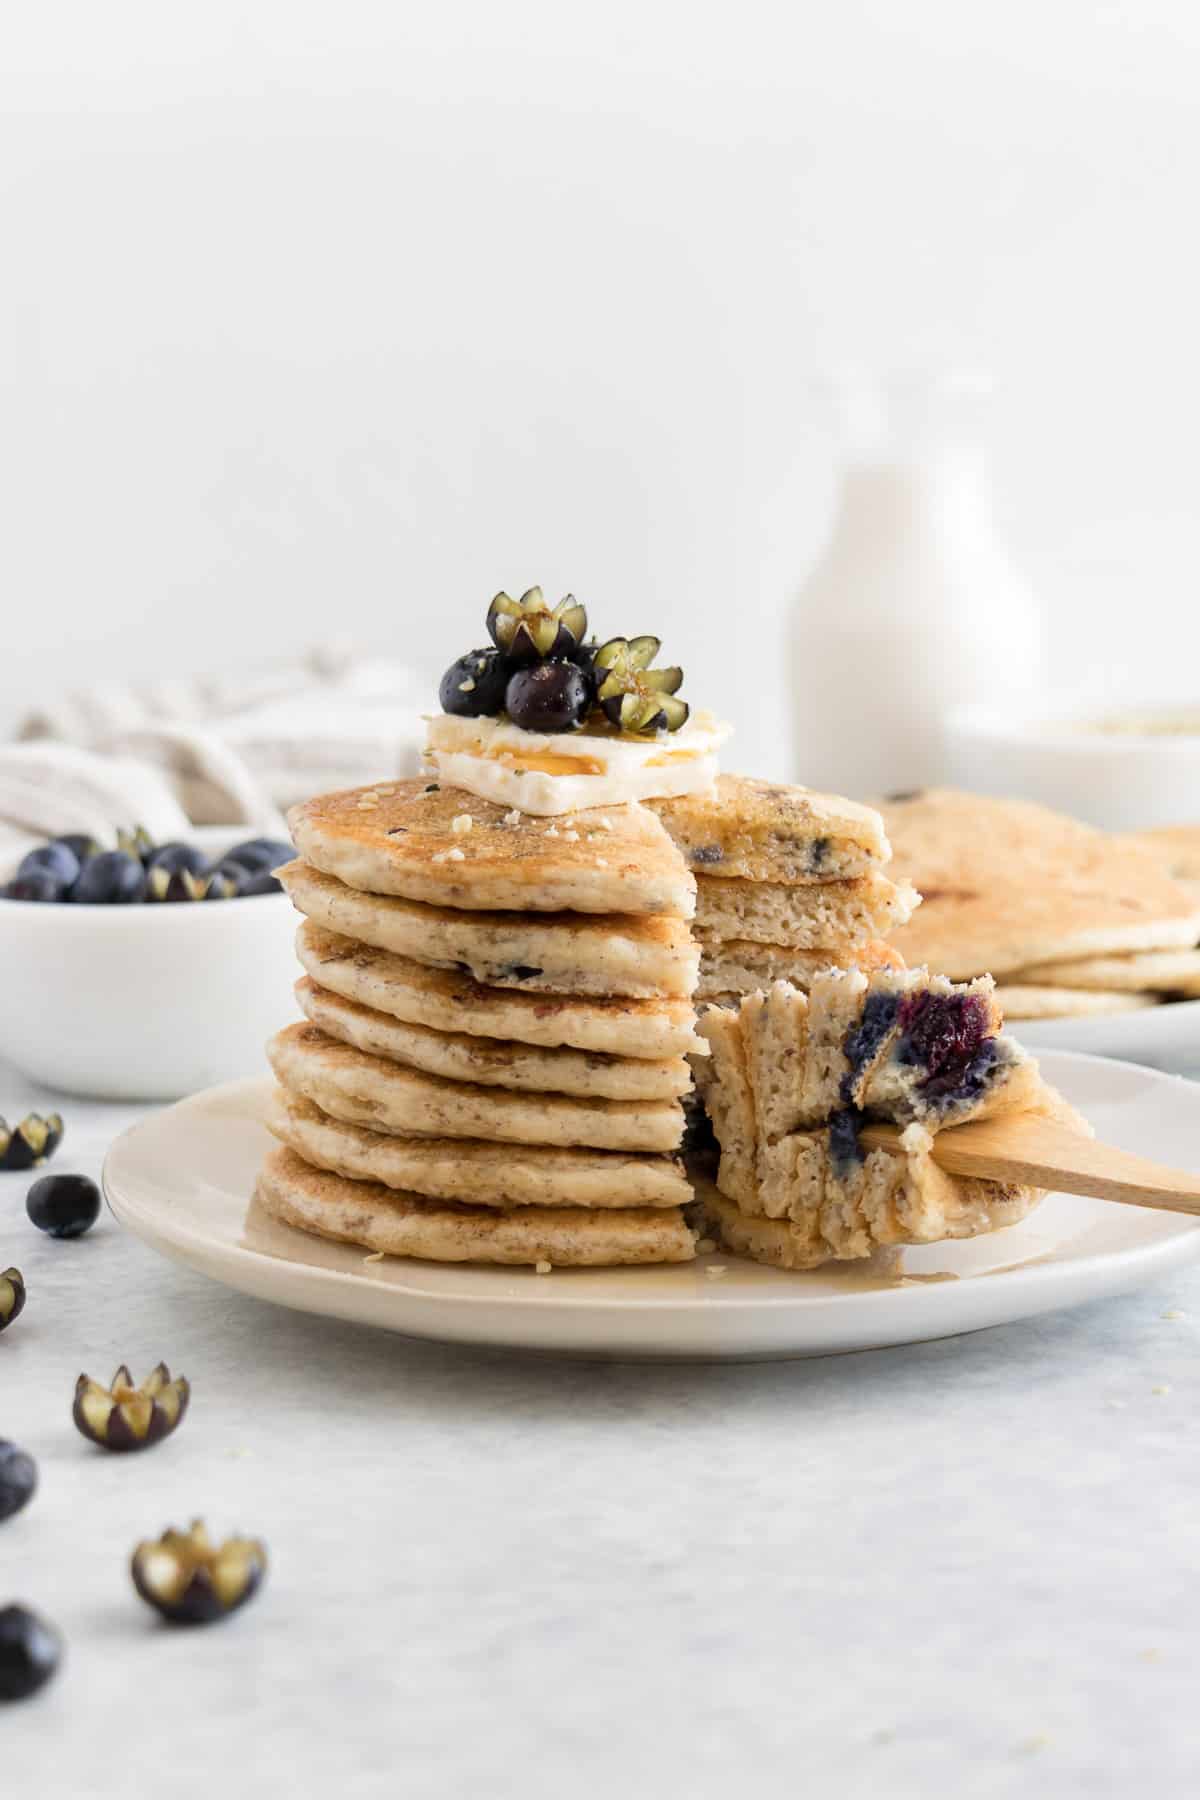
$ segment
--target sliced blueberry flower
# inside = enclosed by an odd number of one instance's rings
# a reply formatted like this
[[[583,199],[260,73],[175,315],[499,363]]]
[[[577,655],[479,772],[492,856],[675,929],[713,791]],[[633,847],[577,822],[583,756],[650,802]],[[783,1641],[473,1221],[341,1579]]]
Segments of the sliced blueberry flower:
[[[72,1416],[80,1433],[108,1450],[123,1452],[147,1448],[172,1434],[185,1415],[190,1397],[190,1385],[185,1377],[172,1378],[166,1363],[160,1363],[141,1386],[136,1386],[126,1365],[119,1366],[108,1389],[82,1373],[77,1380]]]
[[[132,1556],[131,1572],[138,1594],[173,1623],[201,1624],[227,1617],[254,1596],[261,1585],[267,1571],[267,1552],[261,1540],[235,1536],[214,1546],[202,1521],[197,1520],[186,1533],[170,1527],[160,1538],[139,1543]]]

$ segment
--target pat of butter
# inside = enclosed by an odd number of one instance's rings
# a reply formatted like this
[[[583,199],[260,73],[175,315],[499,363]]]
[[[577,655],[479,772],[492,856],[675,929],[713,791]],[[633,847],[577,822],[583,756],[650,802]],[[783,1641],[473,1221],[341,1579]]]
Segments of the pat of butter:
[[[678,732],[641,738],[597,731],[545,734],[524,731],[505,719],[469,719],[437,714],[428,720],[427,760],[445,783],[536,816],[552,816],[580,809],[703,792],[711,788],[717,773],[717,752],[732,728],[705,713],[694,714]]]

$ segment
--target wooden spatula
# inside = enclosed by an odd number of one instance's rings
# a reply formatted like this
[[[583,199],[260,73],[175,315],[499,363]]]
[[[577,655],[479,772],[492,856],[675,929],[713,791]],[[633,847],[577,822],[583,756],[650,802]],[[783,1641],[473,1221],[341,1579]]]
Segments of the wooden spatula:
[[[1071,1132],[1055,1121],[1032,1113],[1013,1113],[957,1126],[934,1136],[932,1159],[950,1174],[1070,1192],[1143,1207],[1200,1216],[1200,1177],[1161,1165]],[[867,1124],[859,1136],[867,1147],[898,1151],[898,1131],[894,1126]]]

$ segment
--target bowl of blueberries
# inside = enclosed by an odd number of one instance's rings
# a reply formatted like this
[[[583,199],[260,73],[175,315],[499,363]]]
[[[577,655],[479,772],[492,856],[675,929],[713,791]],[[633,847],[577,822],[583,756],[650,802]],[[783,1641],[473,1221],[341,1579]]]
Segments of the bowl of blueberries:
[[[294,912],[272,871],[295,854],[290,844],[268,838],[240,839],[232,828],[195,827],[186,841],[154,844],[144,832],[120,833],[115,848],[72,833],[30,849],[0,888],[0,958],[6,974],[0,1016],[0,1056],[51,1089],[104,1099],[174,1099],[214,1083],[262,1072],[264,1042],[295,1009]]]

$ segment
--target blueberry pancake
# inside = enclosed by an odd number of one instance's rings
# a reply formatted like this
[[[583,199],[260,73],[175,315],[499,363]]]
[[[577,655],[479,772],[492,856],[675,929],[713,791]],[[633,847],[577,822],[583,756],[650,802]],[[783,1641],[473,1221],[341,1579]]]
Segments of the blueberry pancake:
[[[432,966],[465,972],[483,985],[540,993],[582,994],[602,998],[684,998],[691,996],[697,978],[699,953],[686,922],[675,917],[566,912],[556,914],[471,911],[431,905],[401,897],[367,894],[298,861],[275,872],[297,909],[327,930]]]
[[[721,775],[712,794],[646,803],[657,814],[693,870],[714,877],[778,883],[811,883],[857,879],[876,871],[890,856],[881,816],[869,808],[802,788],[735,775]]]
[[[579,1098],[676,1100],[691,1089],[692,1079],[688,1063],[682,1056],[662,1061],[616,1057],[563,1048],[547,1049],[512,1041],[496,1040],[407,1023],[329,991],[306,977],[295,986],[297,998],[304,1016],[327,1035],[366,1052],[442,1078],[537,1093],[565,1093]]]
[[[707,1184],[698,1192],[705,1230],[726,1250],[784,1269],[809,1270],[831,1261],[864,1259],[886,1246],[919,1244],[980,1235],[1021,1221],[1043,1198],[1041,1189],[950,1176],[931,1160],[932,1137],[921,1126],[912,1125],[901,1136],[899,1154],[879,1149],[861,1153],[853,1139],[843,1147],[835,1129],[790,1135],[768,1152],[765,1177],[752,1204],[739,1203]]]
[[[633,999],[555,995],[484,986],[462,970],[443,970],[326,930],[306,918],[298,930],[296,944],[300,964],[319,985],[350,1000],[412,1024],[549,1048],[564,1047],[628,1058],[667,1059],[706,1051],[705,1041],[696,1034],[691,1002],[680,998]]]
[[[501,1210],[427,1199],[370,1181],[353,1179],[312,1167],[288,1148],[270,1151],[257,1180],[256,1199],[270,1217],[310,1233],[377,1253],[436,1261],[567,1267],[683,1262],[695,1256],[695,1234],[686,1226],[681,1208],[589,1210],[580,1208],[524,1207]]]
[[[559,1094],[534,1095],[451,1081],[408,1068],[334,1040],[306,1022],[286,1027],[267,1044],[268,1058],[280,1083],[333,1116],[380,1131],[409,1136],[474,1138],[501,1142],[659,1152],[676,1151],[683,1136],[683,1112],[677,1100],[624,1101],[574,1098]]]
[[[863,942],[845,941],[822,949],[800,950],[753,942],[717,942],[701,945],[700,975],[695,993],[698,1001],[714,1002],[718,996],[745,996],[766,988],[775,981],[785,980],[806,991],[821,973],[832,968],[859,968],[870,971],[882,968],[904,968],[901,956],[889,945],[874,939]]]
[[[1200,996],[1200,949],[1134,952],[1043,964],[1019,971],[1014,977],[1014,982],[1036,986],[1119,992],[1151,992],[1189,998]]]
[[[884,806],[886,829],[895,849],[894,875],[911,880],[924,897],[916,915],[895,933],[894,944],[908,962],[961,980],[988,971],[999,978],[1040,964],[1122,952],[1194,947],[1200,938],[1200,897],[1164,871],[1160,855],[1138,843],[1115,837],[1037,805],[947,790],[929,790]]]
[[[1041,987],[1027,984],[1022,976],[1020,981],[1006,982],[996,988],[996,998],[1008,1020],[1029,1020],[1097,1016],[1142,1010],[1162,1003],[1162,995],[1146,992],[1118,992],[1057,987]]]
[[[858,879],[801,885],[698,875],[695,933],[704,945],[738,942],[805,949],[879,939],[909,920],[921,899],[909,882],[897,884],[875,871]]]
[[[279,1087],[266,1123],[275,1137],[313,1165],[352,1179],[370,1180],[430,1198],[452,1200],[468,1198],[473,1205],[500,1207],[523,1206],[570,1206],[594,1208],[665,1207],[688,1203],[692,1196],[681,1165],[674,1157],[649,1153],[618,1153],[575,1146],[518,1145],[457,1138],[403,1137],[370,1129],[326,1114],[314,1103]]]
[[[470,910],[658,914],[690,919],[694,911],[695,883],[656,816],[636,803],[549,819],[532,817],[441,783],[416,779],[322,796],[293,807],[288,817],[293,839],[304,861],[356,890],[444,907]]]

